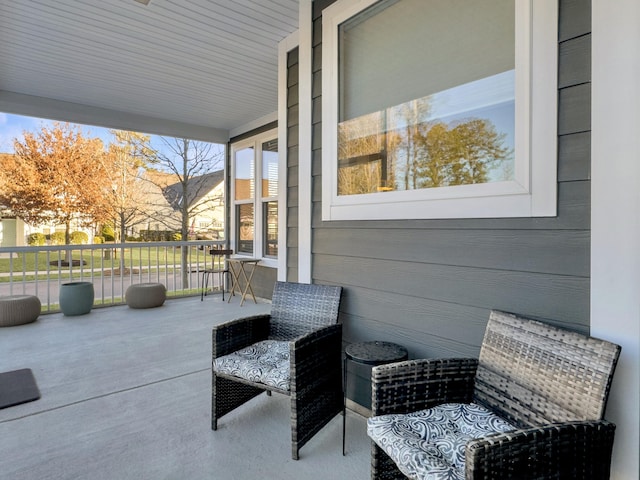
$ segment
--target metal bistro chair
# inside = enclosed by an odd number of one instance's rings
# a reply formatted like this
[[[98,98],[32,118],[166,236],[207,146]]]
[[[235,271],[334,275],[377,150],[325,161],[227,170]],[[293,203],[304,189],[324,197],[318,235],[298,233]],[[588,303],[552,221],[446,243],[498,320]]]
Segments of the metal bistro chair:
[[[292,458],[297,461],[299,449],[343,409],[341,362],[342,325],[337,322],[342,288],[337,286],[276,282],[273,293],[271,313],[243,318],[215,326],[212,332],[212,429],[217,430],[218,419],[263,392],[275,392],[290,396],[291,403],[291,424]]]
[[[229,272],[228,266],[226,260],[228,256],[234,254],[232,249],[211,248],[208,253],[212,256],[212,261],[211,268],[202,271],[202,284],[203,288],[201,294],[201,302],[207,293],[209,277],[215,274],[219,275],[219,282],[222,293],[222,301],[224,301],[225,285],[225,275],[228,276]]]
[[[421,359],[374,367],[372,374],[372,407],[374,416],[368,420],[368,434],[373,439],[372,479],[398,479],[403,478],[436,480],[505,479],[608,479],[609,475],[615,425],[603,419],[614,370],[619,356],[620,346],[505,312],[492,311],[478,359]]]

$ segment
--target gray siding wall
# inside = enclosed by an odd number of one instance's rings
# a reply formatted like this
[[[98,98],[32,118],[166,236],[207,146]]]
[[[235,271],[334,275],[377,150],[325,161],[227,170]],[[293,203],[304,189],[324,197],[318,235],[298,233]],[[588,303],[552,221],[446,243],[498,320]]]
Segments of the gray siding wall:
[[[286,275],[287,281],[297,282],[298,278],[298,191],[299,179],[298,175],[299,155],[299,95],[298,82],[299,78],[298,59],[299,49],[297,48],[288,52],[287,65],[287,171],[287,248],[280,251],[287,256],[287,271]]]
[[[552,218],[329,222],[321,221],[321,50],[321,9],[333,2],[316,0],[314,4],[313,165],[312,282],[345,286],[345,295],[341,310],[345,341],[384,340],[397,342],[408,347],[410,358],[477,355],[490,309],[500,309],[549,320],[559,325],[583,332],[589,332],[590,152],[591,4],[589,0],[560,0],[559,40],[558,215]]]

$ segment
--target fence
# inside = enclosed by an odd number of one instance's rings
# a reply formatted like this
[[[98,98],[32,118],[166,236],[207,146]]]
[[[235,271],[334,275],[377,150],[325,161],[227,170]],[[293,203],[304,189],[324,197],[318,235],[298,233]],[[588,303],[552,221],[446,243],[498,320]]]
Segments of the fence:
[[[212,268],[213,257],[208,253],[211,248],[222,246],[222,241],[172,241],[162,242],[51,246],[19,247],[0,247],[0,295],[30,294],[38,296],[43,304],[42,313],[59,311],[58,302],[60,285],[73,281],[89,281],[93,283],[95,294],[94,306],[122,305],[127,287],[133,283],[156,282],[165,284],[169,296],[201,295],[204,270]],[[213,275],[208,286],[220,289],[218,278]]]

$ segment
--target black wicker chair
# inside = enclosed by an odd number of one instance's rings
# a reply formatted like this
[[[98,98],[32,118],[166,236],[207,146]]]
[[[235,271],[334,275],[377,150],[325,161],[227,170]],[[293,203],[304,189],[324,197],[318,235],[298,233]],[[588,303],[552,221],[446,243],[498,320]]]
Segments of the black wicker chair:
[[[372,440],[372,479],[426,478],[433,479],[609,479],[615,425],[603,419],[613,374],[621,347],[607,342],[506,313],[494,311],[490,315],[479,359],[414,360],[376,367],[372,371],[372,409],[374,417],[369,420],[368,430]],[[391,430],[407,432],[407,422],[380,431],[381,422],[397,419],[393,415],[426,410],[428,416],[452,403],[464,404],[460,408],[471,408],[470,403],[481,406],[512,426],[497,433],[459,443],[461,464],[445,473],[426,473],[425,459],[418,454],[384,439],[396,435]],[[413,446],[420,444],[420,450],[433,452],[431,441],[413,438]]]
[[[342,325],[337,323],[342,287],[277,282],[273,292],[271,313],[239,319],[214,327],[212,334],[213,353],[212,404],[212,429],[216,431],[218,419],[264,391],[289,395],[291,399],[292,458],[297,460],[300,448],[337,414],[342,411],[341,355]]]

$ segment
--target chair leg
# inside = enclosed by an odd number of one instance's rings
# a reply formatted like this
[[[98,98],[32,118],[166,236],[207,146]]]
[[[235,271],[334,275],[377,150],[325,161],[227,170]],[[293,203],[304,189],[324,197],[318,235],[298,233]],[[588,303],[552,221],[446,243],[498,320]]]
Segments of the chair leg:
[[[207,271],[203,272],[202,282],[203,288],[201,292],[201,301],[203,301],[203,297],[206,296],[206,291],[208,287],[208,283],[209,275]]]
[[[211,419],[212,430],[217,430],[217,421],[222,417],[236,408],[242,405],[264,391],[262,388],[252,386],[221,377],[212,372],[212,405]]]
[[[217,425],[216,402],[216,378],[215,374],[212,368],[212,381],[211,386],[212,384],[211,397],[211,429],[216,432],[217,429]]]

